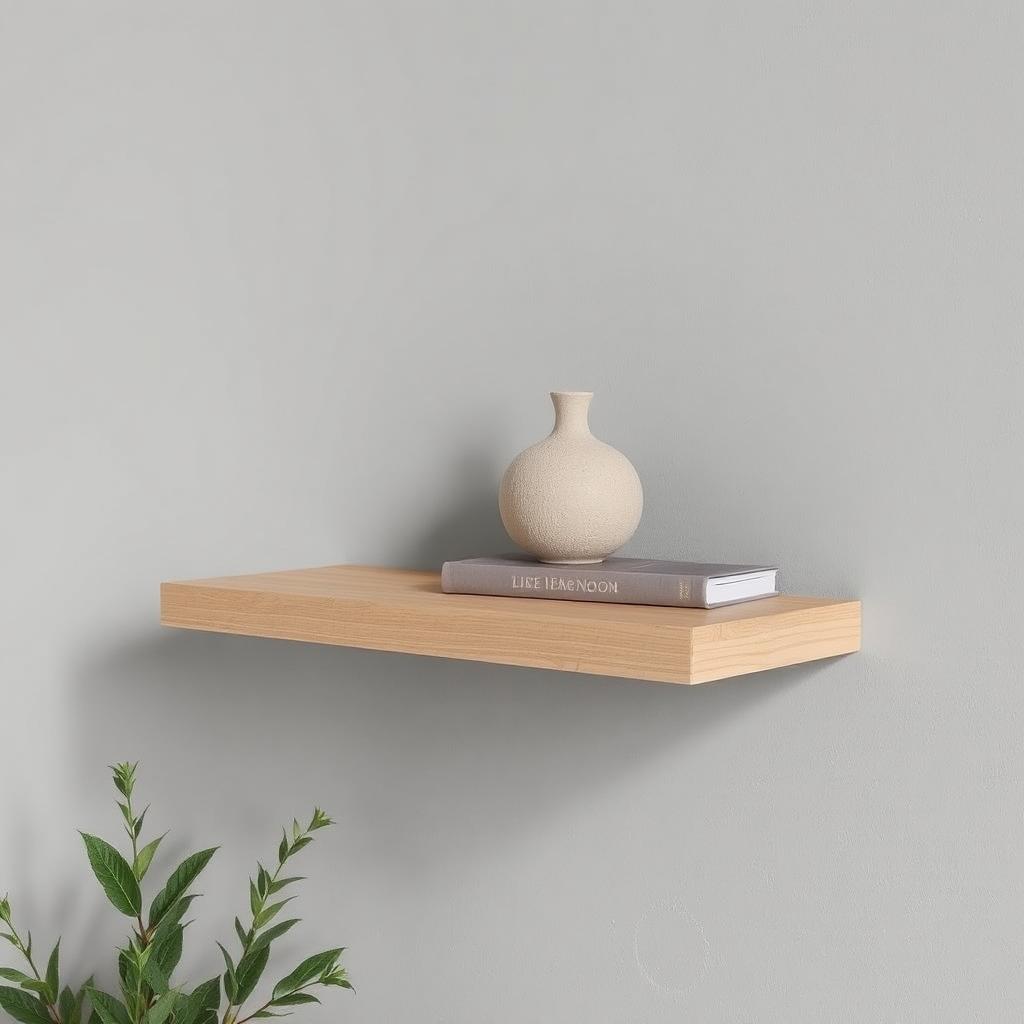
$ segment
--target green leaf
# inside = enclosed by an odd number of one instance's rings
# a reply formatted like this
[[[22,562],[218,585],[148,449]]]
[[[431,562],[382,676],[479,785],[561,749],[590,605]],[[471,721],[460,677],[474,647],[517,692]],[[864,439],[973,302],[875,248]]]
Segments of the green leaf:
[[[164,975],[169,979],[181,959],[183,947],[183,928],[180,924],[162,934],[153,945],[152,962],[156,962]]]
[[[60,1018],[63,1024],[73,1024],[75,1008],[75,998],[71,988],[66,985],[60,993],[57,1003]]]
[[[137,762],[133,764],[126,762],[109,766],[113,774],[113,780],[116,787],[126,798],[130,799],[133,790],[134,782],[134,776],[137,766]]]
[[[307,993],[297,992],[274,1000],[272,1005],[277,1006],[288,1006],[301,1005],[315,1003],[319,1004],[320,1000],[315,996]]]
[[[309,831],[313,831],[325,827],[333,825],[334,821],[324,812],[319,808],[315,808],[311,822],[309,827]]]
[[[171,1014],[178,996],[177,992],[172,989],[163,993],[152,1007],[147,1012],[144,1019],[147,1024],[163,1024]]]
[[[289,885],[300,881],[305,880],[305,876],[295,876],[277,880],[277,881],[270,884],[268,895],[272,895]]]
[[[159,962],[153,956],[145,965],[142,972],[143,979],[155,995],[161,995],[170,989],[170,982],[168,973],[164,971]]]
[[[138,972],[132,960],[124,949],[118,951],[118,971],[122,989],[126,991],[133,991],[137,988],[138,978]]]
[[[328,976],[322,980],[323,985],[341,987],[348,990],[355,991],[354,987],[344,975],[344,972],[338,972]]]
[[[237,991],[232,1001],[238,1005],[242,1004],[250,997],[266,967],[269,957],[270,949],[266,946],[257,951],[247,953],[239,962],[236,973]]]
[[[144,821],[149,809],[149,804],[135,821],[133,833],[134,838],[137,839],[142,831]]]
[[[217,848],[211,848],[191,855],[182,862],[171,875],[166,885],[154,899],[150,909],[149,927],[153,928],[184,894],[209,862]]]
[[[162,840],[166,835],[166,833],[144,846],[138,853],[134,861],[133,868],[133,872],[137,880],[141,882],[148,870],[154,856]]]
[[[192,903],[197,897],[191,894],[178,900],[162,918],[159,925],[153,933],[153,941],[157,940],[177,926]]]
[[[21,983],[21,988],[34,992],[48,1001],[50,1001],[49,987],[45,981],[30,978]]]
[[[291,929],[301,919],[291,919],[279,923],[261,934],[256,938],[251,947],[251,951],[256,951],[270,944],[279,937]]]
[[[138,883],[131,868],[118,851],[101,839],[81,832],[93,872],[99,881],[112,905],[122,913],[133,917],[139,914],[141,909],[141,894]]]
[[[256,886],[252,879],[250,879],[250,910],[254,918],[260,911],[262,901],[260,895]]]
[[[288,898],[262,910],[255,918],[253,926],[256,929],[260,929],[270,922],[280,911],[285,905],[296,897],[293,896]]]
[[[312,836],[303,836],[295,841],[292,845],[290,852],[292,854],[296,853],[307,846],[314,841]]]
[[[82,1018],[84,1003],[87,994],[87,990],[93,986],[94,979],[91,975],[84,984],[79,989],[75,997],[75,1008],[70,1020],[64,1020],[62,1024],[90,1024],[94,1015],[90,1009],[88,1017],[84,1022]]]
[[[133,1024],[125,1006],[116,998],[100,990],[90,987],[87,992],[95,1013],[100,1019],[103,1024]]]
[[[288,857],[289,847],[287,834],[283,829],[283,837],[278,850],[279,863],[283,864]]]
[[[45,979],[49,997],[48,1001],[52,1003],[56,1003],[60,989],[59,978],[59,960],[60,940],[59,938],[49,958],[45,974]]]
[[[43,1004],[40,1000],[22,989],[6,986],[0,986],[0,1007],[11,1017],[23,1024],[52,1024],[52,1021]]]
[[[221,991],[219,976],[210,980],[197,987],[189,996],[183,997],[175,1009],[175,1024],[205,1024],[205,1020],[211,1013],[215,1014],[220,1005]]]
[[[224,947],[218,942],[217,944],[221,951],[226,965],[226,971],[223,977],[225,993],[230,1003],[236,1003],[237,985],[236,969],[233,961],[230,955]]]
[[[11,968],[0,968],[0,978],[10,981],[21,983],[33,980],[30,976],[18,970]]]
[[[236,933],[243,948],[244,949],[247,944],[248,936],[238,917],[236,915],[234,922]]]
[[[332,970],[343,950],[339,948],[322,952],[306,959],[292,972],[278,983],[273,990],[273,998],[276,999],[283,995],[289,994],[308,982],[318,978],[322,973]]]
[[[271,881],[270,875],[260,863],[258,866],[258,889],[261,897],[267,897]]]

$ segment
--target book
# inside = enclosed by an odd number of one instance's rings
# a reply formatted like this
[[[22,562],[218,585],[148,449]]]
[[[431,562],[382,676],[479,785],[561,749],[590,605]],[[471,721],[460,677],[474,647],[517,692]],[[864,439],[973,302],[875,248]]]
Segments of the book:
[[[444,562],[441,574],[442,591],[449,593],[706,608],[718,607],[777,595],[778,568],[773,566],[720,564],[636,559],[611,557],[596,565],[564,565],[544,563],[525,557],[510,555]]]

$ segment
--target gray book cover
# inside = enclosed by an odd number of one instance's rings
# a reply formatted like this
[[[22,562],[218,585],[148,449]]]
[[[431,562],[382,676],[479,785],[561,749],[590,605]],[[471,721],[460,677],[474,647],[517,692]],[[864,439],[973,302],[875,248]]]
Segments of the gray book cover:
[[[524,556],[510,555],[444,562],[441,575],[442,591],[452,593],[687,607],[716,607],[777,595],[777,567],[773,566],[620,558],[613,557],[593,565],[563,565],[544,563]]]

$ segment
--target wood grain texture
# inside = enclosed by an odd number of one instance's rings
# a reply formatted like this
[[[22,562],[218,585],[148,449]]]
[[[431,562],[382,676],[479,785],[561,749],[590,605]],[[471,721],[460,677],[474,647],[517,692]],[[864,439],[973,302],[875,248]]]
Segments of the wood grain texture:
[[[173,627],[292,640],[673,683],[693,684],[855,652],[860,649],[860,602],[785,596],[709,610],[443,594],[437,573],[366,566],[331,566],[317,568],[161,584],[161,623]]]

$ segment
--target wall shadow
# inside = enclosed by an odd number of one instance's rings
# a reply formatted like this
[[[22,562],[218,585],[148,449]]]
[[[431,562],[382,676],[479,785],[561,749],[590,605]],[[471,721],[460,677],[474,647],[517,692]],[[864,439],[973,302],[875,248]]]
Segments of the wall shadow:
[[[235,826],[265,829],[270,806],[302,807],[319,799],[345,822],[346,846],[354,857],[422,874],[454,859],[484,858],[558,819],[567,806],[623,783],[669,753],[712,742],[719,724],[806,681],[814,665],[694,688],[295,643],[155,628],[84,658],[75,687],[83,768],[95,771],[97,759],[137,755],[121,749],[125,735],[144,738],[149,772],[172,772],[185,803],[196,793],[220,805]]]
[[[446,468],[447,484],[442,490],[448,497],[445,507],[435,515],[432,523],[420,533],[397,538],[391,563],[401,567],[437,570],[443,561],[514,551],[515,546],[504,531],[498,508],[497,493],[502,471],[495,463],[493,454],[489,448],[480,447],[465,453]]]

